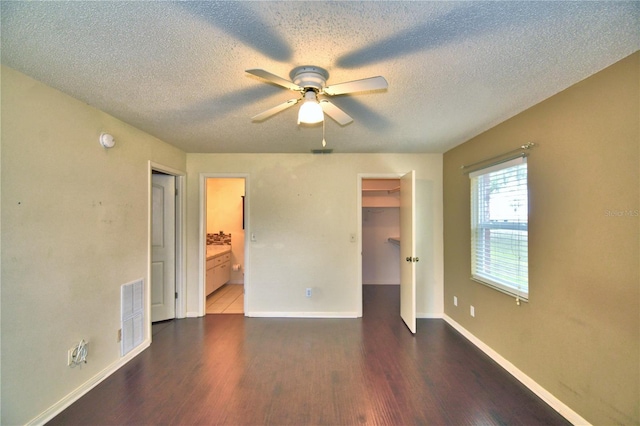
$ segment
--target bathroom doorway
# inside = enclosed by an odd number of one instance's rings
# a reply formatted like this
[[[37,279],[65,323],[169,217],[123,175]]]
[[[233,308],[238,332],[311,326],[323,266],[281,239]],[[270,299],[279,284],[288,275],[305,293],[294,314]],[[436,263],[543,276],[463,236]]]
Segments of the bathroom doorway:
[[[242,177],[207,177],[205,181],[204,226],[205,235],[204,266],[204,298],[205,304],[204,309],[206,314],[245,314],[245,280],[246,264],[245,260],[246,196],[246,179]]]
[[[217,249],[227,251],[224,255],[230,258],[221,258],[216,261],[221,264],[227,262],[229,277],[217,278],[214,287],[223,280],[223,284],[236,285],[241,284],[243,292],[243,313],[247,316],[251,294],[250,271],[249,260],[250,250],[248,237],[250,230],[250,190],[248,173],[215,173],[200,173],[199,180],[199,246],[198,267],[199,271],[198,282],[198,316],[204,316],[207,312],[207,256],[207,249],[213,245],[207,243],[207,237],[213,237],[207,234],[218,234],[218,238],[230,239],[231,250]],[[214,224],[208,230],[207,217],[209,204],[208,199],[214,203],[216,199],[216,191],[211,190],[208,198],[207,189],[207,183],[208,179],[227,179],[239,179],[240,185],[243,190],[238,196],[245,195],[240,198],[239,205],[235,210],[240,210],[240,214],[232,214],[238,225],[232,224],[225,230],[225,224]],[[218,199],[218,205],[223,204]],[[220,237],[220,230],[224,235]],[[211,290],[211,281],[208,286]],[[235,200],[232,204],[237,204]]]

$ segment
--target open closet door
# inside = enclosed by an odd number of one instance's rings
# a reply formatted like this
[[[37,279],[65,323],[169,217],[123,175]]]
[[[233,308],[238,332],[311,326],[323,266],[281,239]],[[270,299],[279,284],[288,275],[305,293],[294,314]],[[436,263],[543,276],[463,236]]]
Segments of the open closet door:
[[[155,322],[175,318],[176,283],[175,278],[175,203],[176,193],[174,176],[153,173],[152,178],[152,213],[151,236],[152,257],[151,262],[151,321]]]
[[[416,334],[416,272],[415,263],[419,260],[415,253],[415,171],[411,171],[401,178],[400,191],[400,254],[401,258],[400,277],[400,313],[403,320],[412,333]]]

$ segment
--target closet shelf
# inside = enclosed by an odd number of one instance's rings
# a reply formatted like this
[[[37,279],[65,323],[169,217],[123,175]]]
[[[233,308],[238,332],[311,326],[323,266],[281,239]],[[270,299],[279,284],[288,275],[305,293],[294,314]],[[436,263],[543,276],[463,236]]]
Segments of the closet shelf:
[[[390,194],[393,193],[398,192],[400,191],[400,187],[395,187],[397,188],[387,189],[389,188],[378,189],[374,188],[370,189],[362,189],[362,192],[385,192]]]

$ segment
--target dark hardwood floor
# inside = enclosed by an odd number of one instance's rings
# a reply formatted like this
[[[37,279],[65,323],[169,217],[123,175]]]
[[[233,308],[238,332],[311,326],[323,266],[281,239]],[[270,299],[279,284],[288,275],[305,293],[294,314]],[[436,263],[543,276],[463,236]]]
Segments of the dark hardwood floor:
[[[442,320],[418,320],[418,333],[413,337],[399,317],[399,290],[397,286],[365,286],[363,319],[284,319],[246,318],[240,315],[208,315],[203,318],[178,320],[154,325],[153,343],[149,348],[52,420],[49,425],[153,425],[170,424],[193,425],[460,425],[565,425],[569,423]]]

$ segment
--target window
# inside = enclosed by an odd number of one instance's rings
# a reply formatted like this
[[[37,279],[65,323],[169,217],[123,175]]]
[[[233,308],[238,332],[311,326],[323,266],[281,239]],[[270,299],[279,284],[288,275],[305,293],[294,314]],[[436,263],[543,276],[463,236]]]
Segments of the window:
[[[528,193],[526,156],[515,159],[470,173],[471,185],[471,239],[472,279],[524,300],[528,300]]]

